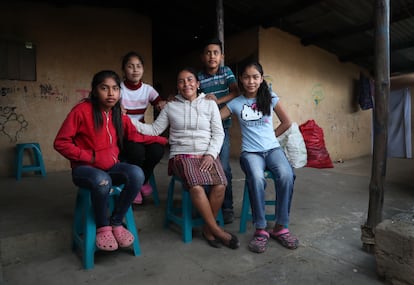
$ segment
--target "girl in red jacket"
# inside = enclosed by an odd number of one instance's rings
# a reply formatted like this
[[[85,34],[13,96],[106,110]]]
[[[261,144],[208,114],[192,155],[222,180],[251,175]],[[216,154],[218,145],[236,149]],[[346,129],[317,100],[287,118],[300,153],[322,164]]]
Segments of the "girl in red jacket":
[[[144,173],[140,167],[119,161],[118,157],[123,144],[123,139],[145,143],[159,143],[166,144],[166,138],[157,136],[147,136],[140,134],[132,124],[129,117],[122,114],[120,103],[120,78],[114,71],[104,70],[95,74],[92,81],[92,89],[88,98],[77,104],[66,117],[54,141],[54,148],[71,162],[73,183],[79,187],[90,189],[92,202],[94,210],[97,229],[96,244],[99,249],[109,251],[115,250],[119,247],[128,247],[133,243],[134,237],[122,224],[123,219],[132,202],[140,190],[144,180]],[[111,217],[107,217],[107,204],[111,186],[125,184]]]

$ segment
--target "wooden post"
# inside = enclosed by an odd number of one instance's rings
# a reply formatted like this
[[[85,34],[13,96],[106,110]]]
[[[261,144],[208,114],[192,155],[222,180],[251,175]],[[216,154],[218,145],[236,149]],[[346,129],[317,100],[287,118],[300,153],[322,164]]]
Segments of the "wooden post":
[[[371,178],[369,186],[369,204],[367,221],[365,225],[361,226],[362,234],[361,239],[363,242],[363,248],[369,252],[373,252],[375,248],[375,237],[374,228],[382,221],[382,217],[384,194],[384,179],[386,174],[387,152],[388,100],[390,89],[389,32],[389,4],[390,0],[376,0],[375,3],[375,86],[374,105],[374,123],[374,137]]]
[[[217,0],[216,5],[217,23],[217,35],[218,39],[222,42],[223,54],[224,52],[224,13],[223,0]],[[221,65],[224,65],[224,59],[221,63]]]

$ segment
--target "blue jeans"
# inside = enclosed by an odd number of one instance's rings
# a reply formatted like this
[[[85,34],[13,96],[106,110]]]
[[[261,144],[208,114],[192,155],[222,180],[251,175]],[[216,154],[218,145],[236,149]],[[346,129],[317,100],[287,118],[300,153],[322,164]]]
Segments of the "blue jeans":
[[[240,163],[241,167],[246,176],[246,178],[249,188],[249,195],[252,211],[252,219],[254,224],[257,229],[265,229],[267,225],[265,215],[265,200],[266,180],[264,176],[265,169],[270,170],[276,181],[276,192],[275,223],[282,225],[288,225],[291,202],[295,177],[293,170],[286,157],[282,149],[280,147],[264,152],[241,152]]]
[[[223,143],[221,151],[219,156],[226,176],[227,180],[228,183],[226,187],[224,200],[223,202],[222,209],[233,209],[233,205],[232,184],[232,175],[230,163],[230,132],[229,128],[224,128],[224,132],[225,134]]]
[[[140,190],[144,180],[144,173],[138,166],[121,162],[116,164],[110,169],[106,171],[85,165],[72,169],[72,181],[76,186],[89,189],[91,192],[91,200],[94,211],[96,224],[97,228],[110,225],[117,226],[122,225],[123,219],[132,202]],[[124,183],[124,187],[117,201],[110,220],[108,218],[107,213],[108,209],[109,193],[113,185],[120,185]]]

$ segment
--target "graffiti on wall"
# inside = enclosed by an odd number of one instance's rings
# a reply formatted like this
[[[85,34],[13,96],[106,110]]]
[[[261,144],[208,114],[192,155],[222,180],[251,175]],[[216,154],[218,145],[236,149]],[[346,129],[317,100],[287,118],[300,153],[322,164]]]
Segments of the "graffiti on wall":
[[[9,96],[15,94],[23,94],[26,98],[30,93],[33,98],[37,98],[49,101],[52,101],[60,103],[68,103],[69,101],[68,96],[59,91],[58,87],[54,86],[49,83],[41,83],[37,91],[35,87],[30,89],[35,89],[29,92],[29,87],[25,85],[26,86],[14,86],[8,87],[6,86],[0,87],[0,93],[2,97]]]
[[[322,84],[320,83],[316,83],[312,88],[311,92],[313,101],[314,101],[315,105],[319,106],[318,105],[323,101],[325,95],[324,94],[324,88]]]
[[[0,93],[2,97],[6,96],[10,94],[16,93],[20,93],[22,92],[27,93],[28,89],[27,86],[19,87],[13,86],[15,87],[1,87],[0,89]]]
[[[58,87],[54,86],[49,83],[44,83],[39,85],[40,91],[40,97],[41,99],[45,99],[49,101],[52,101],[65,103],[69,102],[69,100],[68,96],[59,91]]]
[[[25,99],[33,98],[39,100],[45,100],[62,104],[69,103],[69,97],[61,92],[58,87],[50,83],[42,83],[38,85],[31,84],[14,86],[0,86],[0,97],[14,96],[16,95],[21,96]],[[16,142],[24,131],[28,129],[29,124],[23,114],[18,114],[17,111],[19,104],[14,106],[6,103],[5,105],[0,105],[0,136],[5,136],[9,138],[10,142]],[[75,90],[77,99],[83,99],[89,96],[90,90],[80,88]]]
[[[268,75],[265,75],[263,76],[267,83],[270,91],[272,92],[273,91],[272,88],[273,80],[272,76]]]
[[[22,132],[26,130],[29,125],[22,114],[17,114],[16,111],[17,107],[13,106],[0,106],[0,135],[9,137],[10,142],[16,142]]]

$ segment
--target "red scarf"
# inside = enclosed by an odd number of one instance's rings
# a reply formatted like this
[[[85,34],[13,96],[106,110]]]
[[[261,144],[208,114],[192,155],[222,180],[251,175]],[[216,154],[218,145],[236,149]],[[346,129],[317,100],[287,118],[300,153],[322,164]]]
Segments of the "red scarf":
[[[124,83],[127,88],[131,90],[138,90],[142,85],[142,80],[140,80],[138,84],[134,84],[134,83],[128,80],[125,80]]]

